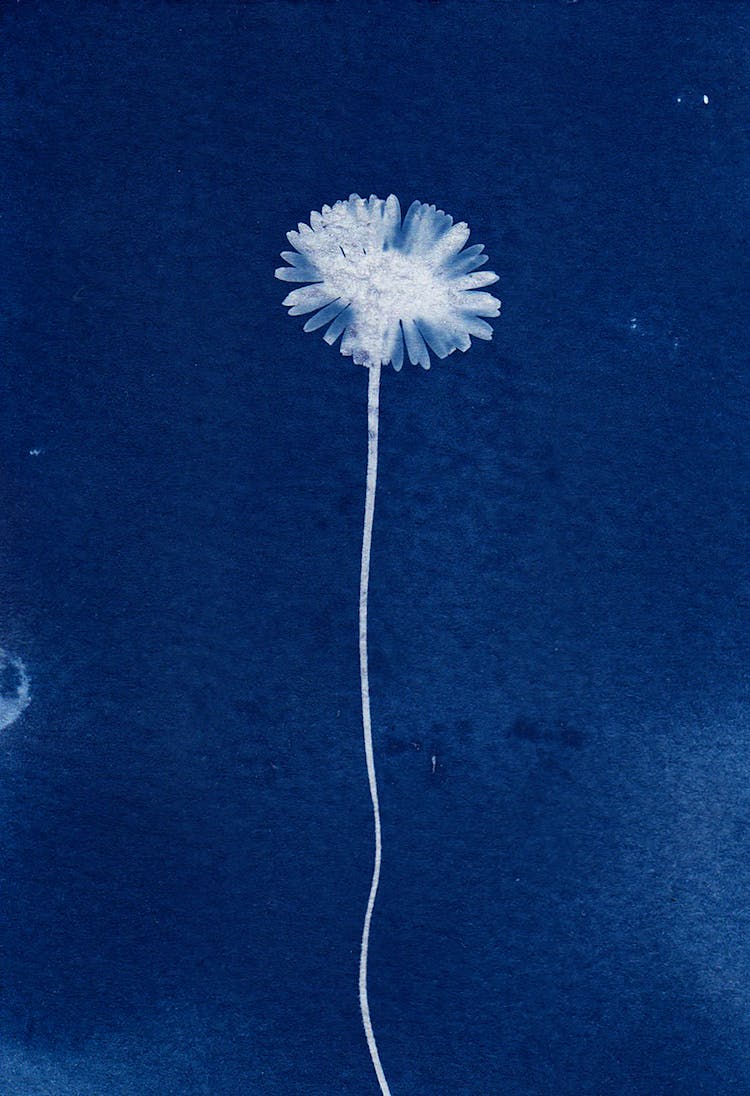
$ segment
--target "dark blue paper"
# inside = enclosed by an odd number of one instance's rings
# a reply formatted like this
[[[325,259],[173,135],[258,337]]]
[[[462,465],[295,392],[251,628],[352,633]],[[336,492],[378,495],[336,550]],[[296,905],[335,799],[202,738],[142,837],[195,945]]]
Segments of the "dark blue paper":
[[[750,862],[748,302],[748,4],[415,2],[18,2],[2,7],[2,322],[0,647],[23,660],[32,682],[30,707],[0,733],[0,1091],[17,1096],[323,1096],[377,1093],[357,1005],[357,954],[372,863],[372,823],[362,749],[357,658],[357,596],[366,450],[366,372],[286,316],[273,270],[297,220],[352,192],[432,202],[468,223],[489,254],[504,307],[492,340],[423,370],[384,371],[370,605],[370,675],[385,849],[371,944],[369,999],[393,1096],[742,1096],[750,1091]]]

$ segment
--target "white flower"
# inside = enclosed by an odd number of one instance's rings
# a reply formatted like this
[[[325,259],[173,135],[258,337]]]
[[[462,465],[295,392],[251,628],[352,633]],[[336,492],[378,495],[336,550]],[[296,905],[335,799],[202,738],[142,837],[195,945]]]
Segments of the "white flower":
[[[359,364],[377,366],[391,362],[398,371],[403,365],[404,341],[411,362],[430,368],[430,349],[441,360],[456,350],[467,351],[472,337],[492,339],[492,327],[484,320],[499,315],[500,300],[480,289],[499,280],[493,272],[476,270],[487,261],[482,244],[464,248],[470,233],[466,223],[454,223],[452,217],[428,204],[413,202],[402,222],[399,201],[393,194],[385,200],[372,196],[367,201],[356,195],[310,214],[310,222],[286,234],[294,250],[280,253],[289,265],[275,270],[277,279],[308,284],[289,293],[283,302],[293,316],[314,313],[303,326],[306,332],[328,325],[323,339],[332,346],[341,335],[341,353]]]

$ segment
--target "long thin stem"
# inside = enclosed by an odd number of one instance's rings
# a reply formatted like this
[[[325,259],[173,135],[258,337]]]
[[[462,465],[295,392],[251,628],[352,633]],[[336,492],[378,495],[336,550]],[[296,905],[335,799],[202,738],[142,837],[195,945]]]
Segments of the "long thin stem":
[[[359,971],[359,999],[363,1025],[371,1058],[382,1096],[390,1096],[390,1091],[380,1059],[370,1015],[367,985],[367,974],[369,939],[372,918],[379,882],[382,857],[381,824],[373,748],[369,690],[367,613],[371,546],[377,478],[380,365],[371,365],[369,369],[368,400],[368,451],[365,506],[359,594],[359,647],[362,714],[366,763],[374,820],[374,862],[372,880],[365,914],[361,944]]]

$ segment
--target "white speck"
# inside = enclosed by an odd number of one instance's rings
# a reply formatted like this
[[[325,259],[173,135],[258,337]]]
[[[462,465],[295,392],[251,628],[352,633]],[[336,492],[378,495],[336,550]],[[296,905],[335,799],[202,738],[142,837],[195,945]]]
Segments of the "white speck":
[[[37,456],[41,455],[42,451],[40,448],[33,448],[29,450],[29,455],[32,456]]]
[[[433,754],[431,758],[432,772],[433,776],[435,774],[436,770],[436,755]]]
[[[703,94],[703,101],[704,105],[708,105],[709,103],[709,98],[707,94]]]
[[[682,101],[682,97],[680,96],[678,96],[676,100],[676,101],[679,105]]]
[[[636,331],[638,326],[638,322],[636,317],[631,317],[629,325],[631,330]]]

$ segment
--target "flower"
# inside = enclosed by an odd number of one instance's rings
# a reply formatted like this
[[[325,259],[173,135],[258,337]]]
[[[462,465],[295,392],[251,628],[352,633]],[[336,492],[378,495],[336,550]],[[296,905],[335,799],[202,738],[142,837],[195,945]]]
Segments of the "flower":
[[[441,360],[456,350],[467,351],[472,337],[491,339],[493,330],[483,317],[498,317],[501,302],[489,293],[477,291],[499,280],[494,272],[477,270],[487,261],[482,244],[464,248],[470,234],[468,226],[433,206],[414,201],[402,221],[400,205],[394,194],[383,200],[373,195],[366,201],[354,193],[349,198],[311,213],[309,225],[302,223],[286,235],[295,250],[280,253],[289,265],[275,270],[276,277],[287,282],[309,283],[290,292],[283,301],[293,315],[313,314],[303,326],[306,333],[328,325],[323,337],[330,346],[342,335],[340,351],[358,364],[376,367],[390,362],[399,371],[403,365],[405,343],[410,362],[430,368],[430,349]]]

